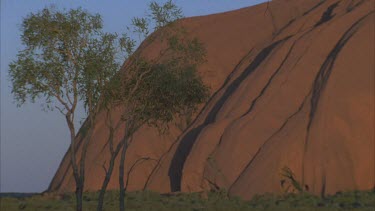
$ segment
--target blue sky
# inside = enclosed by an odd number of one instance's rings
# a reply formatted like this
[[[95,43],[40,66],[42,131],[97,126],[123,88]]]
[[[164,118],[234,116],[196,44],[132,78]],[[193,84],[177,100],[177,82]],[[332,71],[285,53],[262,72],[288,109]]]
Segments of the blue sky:
[[[129,23],[131,17],[144,15],[150,0],[112,0],[108,1],[102,0],[37,0],[1,0],[1,8],[1,46],[1,67],[0,77],[1,83],[1,120],[0,135],[1,139],[0,146],[0,192],[41,192],[47,188],[69,144],[69,133],[64,118],[57,112],[42,112],[41,101],[34,104],[29,103],[18,109],[14,102],[7,73],[9,63],[15,58],[18,51],[22,49],[19,30],[22,19],[31,12],[36,12],[53,3],[58,8],[74,8],[81,7],[92,13],[98,13],[102,15],[105,31],[122,33]],[[182,8],[186,17],[203,15],[233,10],[264,2],[266,0],[238,0],[234,1],[224,0],[176,0],[175,3]],[[156,1],[161,3],[165,1]]]

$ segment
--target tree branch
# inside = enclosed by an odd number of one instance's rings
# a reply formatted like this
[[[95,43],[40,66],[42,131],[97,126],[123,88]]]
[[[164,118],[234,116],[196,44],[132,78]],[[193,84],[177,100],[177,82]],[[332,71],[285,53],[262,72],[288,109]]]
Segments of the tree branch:
[[[61,96],[55,93],[52,93],[55,98],[56,96],[56,98],[65,108],[68,112],[72,113],[72,110],[69,106],[61,97]]]
[[[66,113],[64,113],[63,109],[59,108],[61,107],[56,106],[55,107],[62,115],[66,115]]]
[[[130,168],[127,173],[126,183],[125,186],[125,190],[127,189],[128,185],[131,172],[132,172],[137,165],[143,161],[151,160],[152,161],[158,162],[158,160],[153,158],[147,157],[142,157],[138,159],[137,159]]]
[[[104,168],[105,174],[108,174],[108,172],[105,166],[106,161],[105,160],[102,166],[103,170]]]
[[[265,6],[267,6],[265,11],[264,14],[265,16],[266,14],[269,9],[269,5],[270,1],[268,0],[267,3],[267,5]]]

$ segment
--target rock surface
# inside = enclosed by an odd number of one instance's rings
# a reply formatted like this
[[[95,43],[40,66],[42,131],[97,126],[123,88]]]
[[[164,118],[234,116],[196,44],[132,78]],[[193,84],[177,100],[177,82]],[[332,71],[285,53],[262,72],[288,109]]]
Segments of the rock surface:
[[[169,134],[160,136],[155,129],[144,127],[137,132],[127,154],[126,163],[128,173],[128,190],[140,190],[147,189],[160,192],[180,191],[185,192],[215,189],[227,189],[230,194],[249,199],[255,194],[283,191],[288,182],[281,174],[282,168],[287,167],[294,173],[294,178],[310,192],[317,194],[328,194],[343,190],[370,189],[375,187],[374,86],[375,77],[374,30],[374,0],[275,0],[269,3],[224,13],[184,19],[180,22],[204,43],[208,54],[208,62],[200,67],[199,71],[205,83],[211,87],[212,96],[193,122],[185,129],[172,124]],[[106,144],[108,132],[105,122],[106,113],[102,113],[96,125],[93,139],[88,149],[86,190],[99,190],[104,176],[103,165],[108,166],[109,150]],[[47,191],[56,192],[74,191],[74,181],[69,165],[68,151]],[[118,170],[116,167],[108,189],[118,188]],[[142,50],[150,54],[158,48],[156,43]],[[122,136],[120,131],[116,136],[117,140]],[[288,191],[294,191],[292,186]]]

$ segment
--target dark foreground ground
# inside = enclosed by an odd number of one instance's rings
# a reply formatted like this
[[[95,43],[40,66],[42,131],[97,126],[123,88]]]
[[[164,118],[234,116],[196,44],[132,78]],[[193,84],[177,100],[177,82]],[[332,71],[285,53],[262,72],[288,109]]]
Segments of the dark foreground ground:
[[[216,210],[228,211],[245,210],[304,210],[362,210],[375,211],[375,191],[371,191],[359,191],[339,193],[323,198],[305,194],[268,195],[256,196],[250,201],[245,201],[234,197],[228,198],[226,193],[222,192],[212,192],[202,197],[202,194],[195,193],[189,194],[163,195],[151,192],[138,192],[128,193],[126,199],[127,210],[147,211],[156,210],[178,211],[179,210],[205,211]],[[14,211],[18,210],[33,211],[53,210],[60,211],[74,211],[74,195],[68,194],[57,196],[46,196],[36,195],[23,197],[22,195],[3,195],[0,199],[0,211]],[[109,211],[118,210],[118,192],[113,191],[108,193],[105,203],[105,210]],[[84,197],[84,211],[96,210],[96,193],[86,193]]]

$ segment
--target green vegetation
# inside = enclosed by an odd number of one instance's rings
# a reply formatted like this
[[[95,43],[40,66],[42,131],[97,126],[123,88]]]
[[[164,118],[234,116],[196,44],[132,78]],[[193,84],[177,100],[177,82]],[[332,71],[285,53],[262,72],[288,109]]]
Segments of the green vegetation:
[[[199,105],[205,102],[209,95],[209,91],[197,73],[197,67],[205,62],[206,52],[204,47],[197,38],[189,36],[185,29],[175,22],[182,17],[182,11],[170,0],[161,6],[155,2],[150,3],[147,17],[136,17],[132,19],[132,24],[128,29],[138,40],[132,38],[125,34],[121,42],[125,48],[128,56],[123,68],[124,72],[112,79],[103,95],[107,117],[106,122],[110,133],[108,139],[110,155],[108,166],[104,162],[105,176],[99,196],[97,211],[103,210],[105,193],[113,171],[116,158],[120,156],[119,169],[119,211],[125,210],[125,183],[124,176],[126,151],[133,140],[133,134],[140,128],[146,125],[157,128],[160,134],[168,132],[170,123],[174,123],[181,118],[190,123],[189,116],[197,111]],[[155,42],[162,46],[154,56],[144,56],[141,50]],[[112,114],[115,107],[122,107],[121,119],[116,122]],[[124,130],[124,135],[118,143],[114,140],[114,135],[119,129]],[[139,50],[133,51],[137,43],[141,44]],[[156,32],[148,34],[154,30]]]
[[[217,192],[209,192],[206,199],[202,198],[200,193],[162,195],[152,192],[147,191],[143,192],[131,192],[126,195],[127,210],[138,211],[161,210],[197,210],[220,210],[225,211],[230,210],[232,211],[241,210],[301,210],[305,211],[312,210],[366,210],[371,211],[375,209],[375,191],[357,191],[338,193],[334,195],[323,198],[307,194],[291,194],[279,195],[267,194],[253,197],[253,199],[249,201],[242,200],[237,197],[227,197],[227,193]],[[0,209],[10,211],[22,210],[26,211],[43,210],[69,211],[75,209],[74,194],[65,194],[58,196],[46,196],[36,195],[31,197],[21,198],[6,197],[1,198]],[[109,191],[106,195],[104,206],[104,210],[118,210],[118,191]],[[89,211],[96,209],[97,203],[97,193],[85,193],[83,197],[84,203],[83,210]]]
[[[157,128],[161,134],[167,132],[170,123],[185,118],[188,125],[191,121],[191,115],[197,111],[199,105],[204,103],[209,95],[209,89],[204,84],[197,72],[197,68],[206,61],[206,50],[198,39],[189,35],[184,28],[174,22],[183,17],[182,11],[170,0],[161,5],[152,1],[149,6],[149,14],[144,17],[135,17],[125,33],[121,36],[104,32],[100,14],[92,14],[82,9],[60,10],[54,7],[48,7],[36,13],[30,13],[23,21],[21,28],[21,38],[24,49],[19,52],[16,59],[9,65],[9,73],[14,97],[19,106],[29,102],[41,101],[47,110],[57,110],[65,117],[70,134],[70,142],[69,156],[76,187],[76,210],[81,211],[84,187],[86,175],[85,170],[87,150],[92,137],[98,114],[103,111],[107,114],[106,122],[109,132],[108,142],[110,153],[109,164],[103,164],[105,176],[98,199],[98,211],[102,210],[105,193],[114,168],[115,159],[120,155],[119,174],[119,210],[125,210],[125,196],[124,167],[126,151],[131,143],[133,134],[140,128],[146,125]],[[76,127],[75,123],[76,109],[82,105],[86,111],[85,133],[77,152]],[[156,41],[161,47],[155,54],[146,56],[142,50]],[[122,108],[121,118],[116,123],[112,117],[113,109]],[[125,133],[118,143],[113,139],[120,128]],[[19,208],[26,209],[26,205],[20,203]],[[139,50],[135,49],[140,44]]]
[[[84,189],[85,173],[85,161],[87,149],[93,130],[97,115],[100,111],[103,99],[102,95],[118,71],[122,62],[116,60],[117,56],[121,54],[121,49],[126,48],[123,44],[124,37],[119,37],[118,35],[104,32],[102,20],[100,14],[92,14],[82,9],[60,10],[53,7],[48,7],[36,13],[31,13],[23,19],[21,27],[21,39],[24,49],[18,52],[17,58],[9,64],[9,74],[12,85],[12,92],[19,107],[27,102],[41,102],[45,110],[57,110],[65,117],[70,135],[70,155],[71,165],[76,186],[77,210],[81,210],[82,204],[82,194]],[[82,142],[81,157],[77,159],[76,152],[76,117],[78,107],[83,107],[87,113],[88,125],[90,129]]]
[[[282,189],[283,189],[285,193],[292,193],[296,192],[299,193],[303,193],[304,191],[308,191],[308,187],[307,185],[303,186],[297,179],[296,181],[295,175],[291,169],[289,167],[285,166],[286,167],[283,167],[280,174],[283,179],[280,181]]]

